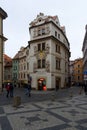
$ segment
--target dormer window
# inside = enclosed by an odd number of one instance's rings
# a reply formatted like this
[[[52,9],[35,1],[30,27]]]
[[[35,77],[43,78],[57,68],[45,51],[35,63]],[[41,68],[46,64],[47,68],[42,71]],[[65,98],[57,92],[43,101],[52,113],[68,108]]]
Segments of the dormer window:
[[[41,22],[41,19],[39,19],[39,22]]]

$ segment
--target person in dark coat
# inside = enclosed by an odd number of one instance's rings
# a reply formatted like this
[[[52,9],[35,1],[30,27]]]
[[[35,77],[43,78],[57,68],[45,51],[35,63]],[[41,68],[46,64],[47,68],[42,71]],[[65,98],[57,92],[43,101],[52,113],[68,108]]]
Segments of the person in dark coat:
[[[31,94],[31,86],[32,78],[28,73],[27,77],[28,81],[28,87],[27,85],[28,89],[28,95],[30,98]]]
[[[9,82],[6,86],[6,90],[7,92],[6,97],[8,98],[9,97],[10,89],[10,84]]]
[[[10,97],[13,97],[13,92],[14,88],[12,82],[10,85],[10,92],[9,90],[10,94]]]
[[[84,91],[87,96],[87,84],[84,84]]]

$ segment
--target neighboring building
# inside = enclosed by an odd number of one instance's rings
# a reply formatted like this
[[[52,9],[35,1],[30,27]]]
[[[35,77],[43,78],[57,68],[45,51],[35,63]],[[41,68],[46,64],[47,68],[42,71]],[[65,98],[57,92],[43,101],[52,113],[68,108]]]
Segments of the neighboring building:
[[[30,38],[29,45],[30,49],[29,50],[29,72],[32,77],[32,87],[35,89],[39,90],[43,90],[44,85],[49,90],[62,88],[67,87],[68,82],[69,78],[69,66],[70,50],[70,46],[68,40],[66,36],[65,27],[61,27],[57,16],[44,16],[43,12],[42,14],[41,12],[30,24],[29,30],[30,34]]]
[[[12,58],[8,56],[5,54],[4,55],[4,83],[11,82],[12,82]]]
[[[7,15],[7,14],[1,7],[0,10],[0,92],[2,87],[3,81],[3,56],[4,42],[8,39],[4,37],[3,32],[3,20],[6,19]]]
[[[26,47],[21,47],[19,53],[18,51],[19,55],[19,81],[20,85],[22,85],[26,83],[27,81],[27,75],[29,72],[29,64],[27,60],[27,58],[29,54],[29,47],[28,46]]]
[[[85,29],[86,30],[83,42],[82,50],[83,54],[83,72],[86,76],[87,74],[87,26],[86,24]]]
[[[19,53],[17,53],[12,60],[12,79],[14,83],[14,85],[18,85],[19,75]]]
[[[69,64],[70,72],[70,84],[71,86],[74,85],[74,61],[70,61],[70,66]]]
[[[83,58],[79,58],[75,60],[74,59],[74,63],[73,66],[74,64],[73,69],[73,82],[77,85],[81,84],[83,81]]]

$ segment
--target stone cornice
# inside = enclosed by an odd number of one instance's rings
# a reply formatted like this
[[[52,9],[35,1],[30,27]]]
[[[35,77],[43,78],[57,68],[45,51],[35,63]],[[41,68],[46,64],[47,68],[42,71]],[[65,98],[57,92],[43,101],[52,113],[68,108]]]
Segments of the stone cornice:
[[[2,35],[0,35],[0,38],[4,40],[4,41],[9,40],[7,38]]]
[[[4,19],[9,16],[7,14],[0,6],[0,15],[2,19]]]

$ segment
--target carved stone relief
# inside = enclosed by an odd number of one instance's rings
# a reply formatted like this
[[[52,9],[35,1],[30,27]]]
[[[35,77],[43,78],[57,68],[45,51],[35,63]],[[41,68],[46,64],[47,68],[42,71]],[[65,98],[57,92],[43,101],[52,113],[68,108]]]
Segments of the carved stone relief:
[[[46,64],[46,71],[49,72],[50,72],[50,63],[47,59]]]
[[[46,44],[46,49],[43,51],[38,51],[38,50],[37,46],[34,46],[34,55],[38,61],[40,59],[45,59],[46,60],[47,55],[49,52],[49,48],[50,50],[49,44]],[[49,72],[50,72],[50,62],[48,61],[46,61],[46,71]],[[38,63],[34,62],[33,69],[34,72],[38,71],[37,70],[37,64]]]

